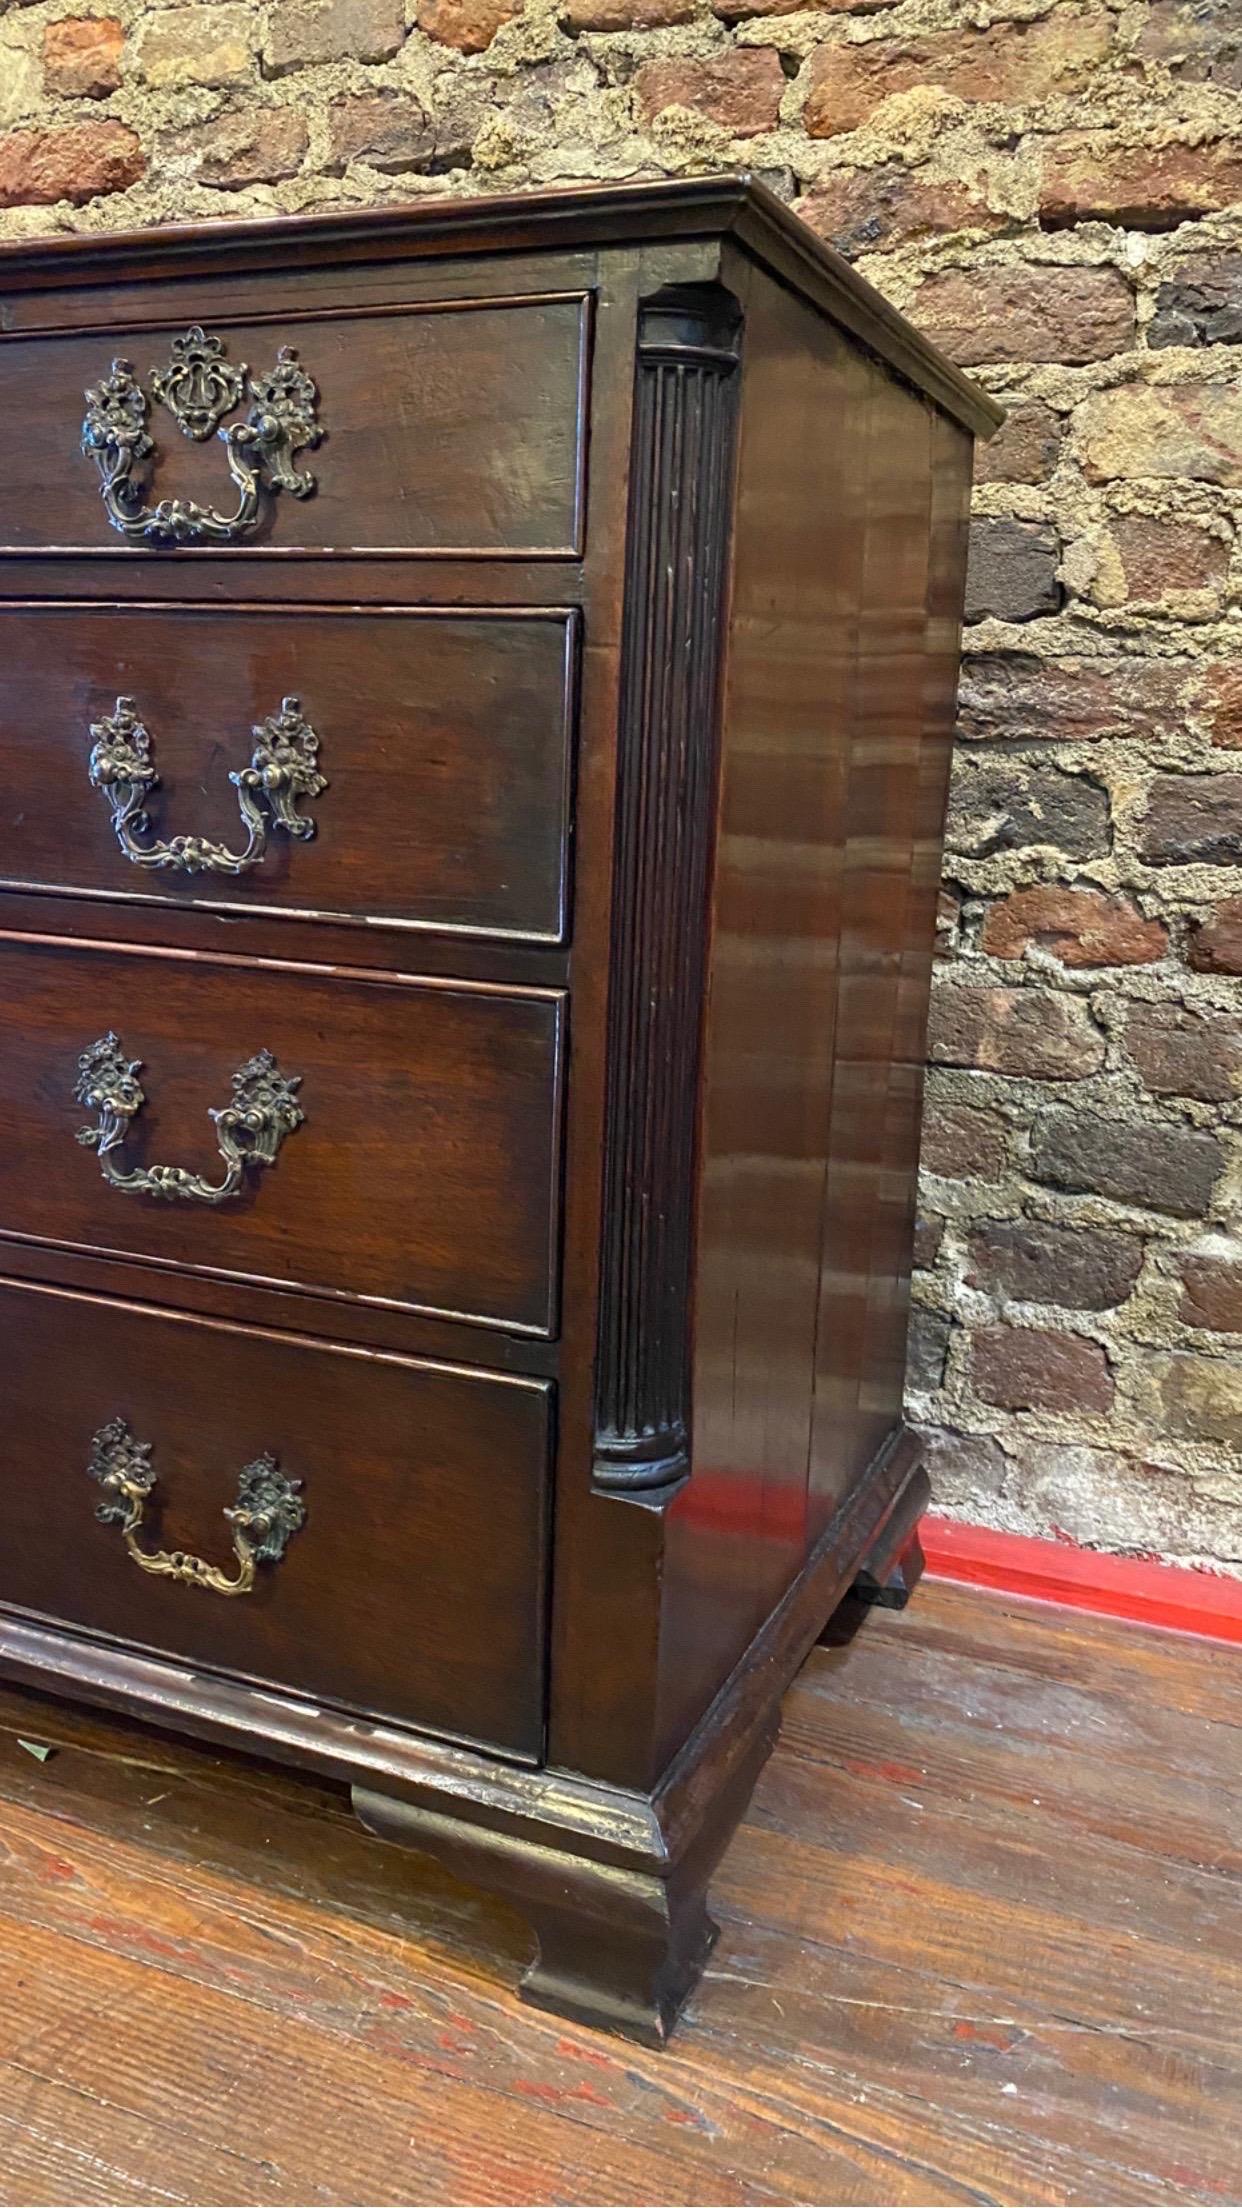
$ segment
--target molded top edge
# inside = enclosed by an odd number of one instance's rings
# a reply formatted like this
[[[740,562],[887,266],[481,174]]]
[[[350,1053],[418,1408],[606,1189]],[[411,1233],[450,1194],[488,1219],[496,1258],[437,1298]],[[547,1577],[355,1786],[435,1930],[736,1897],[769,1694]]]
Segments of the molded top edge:
[[[0,244],[0,330],[5,326],[2,292],[195,276],[220,268],[239,269],[472,253],[527,251],[545,247],[733,236],[757,261],[805,295],[975,435],[988,437],[1004,417],[1004,409],[950,361],[757,179],[742,173],[465,198],[430,196],[412,203],[251,220],[224,220],[103,234],[77,233]]]

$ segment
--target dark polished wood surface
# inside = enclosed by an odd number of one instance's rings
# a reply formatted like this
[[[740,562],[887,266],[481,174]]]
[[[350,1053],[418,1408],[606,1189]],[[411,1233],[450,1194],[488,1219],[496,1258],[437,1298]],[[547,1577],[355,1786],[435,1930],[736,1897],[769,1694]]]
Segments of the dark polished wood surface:
[[[204,954],[194,959],[12,937],[0,940],[0,1107],[20,1137],[0,1158],[0,1228],[9,1233],[332,1296],[372,1299],[542,1334],[555,1325],[556,1191],[559,1172],[558,1058],[561,1006],[553,994],[337,976]],[[216,1206],[125,1192],[104,1181],[96,1154],[75,1139],[93,1117],[74,1096],[78,1055],[111,1029],[141,1066],[146,1102],[132,1124],[123,1155],[138,1167],[172,1163],[218,1181],[222,1170],[209,1110],[229,1104],[233,1071],[266,1048],[286,1075],[299,1077],[304,1123],[286,1138],[272,1167],[250,1174],[237,1196]]]
[[[0,648],[0,1106],[11,1134],[0,1165],[9,1451],[15,1557],[0,1585],[0,1670],[349,1781],[376,1832],[445,1853],[528,1908],[541,1945],[525,1998],[653,2043],[665,2039],[711,1945],[706,1887],[773,1739],[781,1692],[845,1595],[905,1597],[927,1485],[900,1410],[921,1059],[972,431],[996,410],[761,189],[728,180],[0,251]],[[261,721],[294,696],[321,740],[315,838],[271,846],[247,877],[140,871],[117,845],[88,745],[123,696],[149,726],[161,782],[138,836],[236,838],[235,774]],[[250,1592],[225,1600],[181,1560],[153,1578],[89,1512],[90,1436],[117,1416],[157,1452],[160,1543],[220,1563],[232,1483],[266,1449],[306,1482],[308,1524]],[[150,373],[182,336],[218,396],[195,323],[259,376],[291,345],[317,385],[322,438],[297,450],[315,482],[262,488],[237,529],[198,510],[234,502],[219,438],[183,438]],[[220,1180],[218,1114],[240,1068],[264,1050],[297,1079],[302,1122],[219,1203],[185,1201],[185,1175]],[[146,1091],[115,1161],[123,1172],[180,1171],[126,1191],[75,1138],[98,1114],[73,1098],[80,1054],[112,1030]],[[155,442],[108,513],[80,433],[85,389],[126,357],[153,401],[98,437],[109,469],[141,417]],[[235,387],[232,456],[267,449],[265,419]]]
[[[282,497],[269,526],[248,548],[260,558],[268,536],[282,553],[341,554],[427,551],[573,553],[581,535],[582,423],[587,301],[580,297],[444,307],[353,307],[346,282],[324,315],[290,310],[278,324],[235,317],[213,324],[231,362],[248,363],[256,375],[272,366],[279,345],[294,343],[304,369],[318,387],[323,442],[299,461],[316,476],[313,497]],[[118,292],[111,329],[0,341],[6,403],[0,415],[1,554],[12,549],[120,552],[126,547],[101,525],[97,473],[88,459],[66,467],[65,423],[81,423],[87,389],[98,385],[115,355],[130,357],[139,374],[166,364],[171,338],[206,311],[191,293],[172,324],[150,323],[147,303]],[[188,443],[166,411],[156,405],[147,424],[157,451],[142,467],[158,498],[192,498],[230,510],[230,484],[219,442]]]
[[[918,1136],[919,1082],[934,919],[926,898],[927,835],[939,851],[964,565],[970,441],[793,299],[735,263],[725,268],[744,310],[734,558],[724,669],[721,783],[705,831],[715,844],[708,928],[711,960],[699,1102],[693,1315],[694,1476],[657,1517],[610,1496],[611,1542],[633,1544],[654,1586],[647,1644],[632,1625],[623,1659],[576,1676],[575,1694],[592,1696],[591,1743],[607,1740],[611,1776],[649,1785],[721,1686],[840,1506],[900,1423]],[[839,440],[816,431],[825,410],[853,428]],[[684,1017],[671,1050],[684,1062],[694,1045]],[[561,1597],[586,1609],[585,1581]],[[632,1692],[646,1660],[651,1693]],[[920,884],[910,890],[918,825]]]
[[[1234,1650],[926,1581],[910,1611],[874,1616],[848,1651],[817,1651],[787,1698],[782,1739],[713,1884],[720,1936],[676,2040],[659,2055],[518,2004],[510,1990],[531,1946],[520,1918],[426,1858],[389,1848],[357,1826],[342,1792],[10,1690],[0,1696],[0,2199],[29,2208],[340,2204],[683,2203],[693,2208],[835,2201],[885,2208],[1125,2204],[1125,2208],[1194,2208],[1238,2197],[1237,2105],[1242,2091],[1242,1928],[1237,1876],[1242,1678]],[[40,1763],[19,1742],[55,1745]]]
[[[568,859],[576,666],[574,617],[569,613],[228,607],[74,605],[0,606],[0,723],[4,729],[4,795],[0,807],[0,884],[80,892],[94,899],[238,915],[305,919],[560,942],[568,920]],[[292,693],[321,743],[317,761],[329,787],[300,807],[318,826],[312,841],[273,832],[260,864],[239,877],[181,869],[142,870],[119,849],[104,793],[90,784],[91,729],[115,713],[118,695],[128,695],[150,736],[158,783],[143,844],[193,834],[236,852],[246,845],[229,773],[249,766],[256,728]],[[145,933],[161,941],[166,917],[153,910]],[[298,952],[285,929],[272,948]]]
[[[320,267],[413,257],[431,265],[462,253],[511,257],[541,247],[550,252],[586,245],[669,242],[684,271],[687,250],[703,240],[733,238],[771,275],[791,285],[979,435],[989,435],[1003,416],[999,406],[930,344],[827,243],[800,223],[756,175],[745,173],[460,199],[425,199],[406,205],[282,219],[276,234],[270,221],[210,223],[100,237],[46,238],[0,246],[0,303],[11,290],[7,326],[39,326],[38,294],[77,282],[104,283],[137,276],[171,279],[241,269],[287,272],[291,259],[305,277]]]
[[[713,916],[714,972],[706,1025],[694,1391],[702,1468],[670,1526],[671,1559],[680,1584],[668,1627],[679,1654],[665,1674],[664,1738],[674,1735],[707,1676],[736,1659],[825,1522],[810,1525],[807,1494],[818,1273],[828,1147],[839,943],[843,790],[863,705],[853,666],[857,629],[847,583],[866,523],[857,479],[868,419],[868,366],[800,301],[738,273],[747,315],[732,617],[726,662],[725,735]],[[895,437],[912,402],[888,379],[878,378],[877,405]],[[824,413],[855,425],[847,438],[822,435]]]
[[[866,509],[856,650],[860,721],[848,777],[842,885],[843,924],[816,1357],[811,1486],[814,1512],[830,1510],[888,1426],[903,1389],[924,1048],[939,864],[955,699],[970,476],[970,450],[958,431],[930,413],[894,419],[882,404],[872,410],[861,490]]]
[[[542,1734],[543,1561],[550,1404],[547,1384],[358,1353],[29,1288],[0,1287],[5,1530],[0,1601],[126,1642],[158,1646],[184,1662],[278,1683],[309,1696],[537,1756]],[[221,1567],[232,1562],[225,1510],[235,1502],[242,1466],[270,1451],[287,1478],[301,1480],[307,1518],[278,1563],[261,1567],[254,1594],[235,1600],[147,1575],[127,1554],[118,1529],[95,1521],[101,1490],[87,1475],[94,1433],[119,1416],[152,1451],[157,1487],[144,1546],[185,1550]]]

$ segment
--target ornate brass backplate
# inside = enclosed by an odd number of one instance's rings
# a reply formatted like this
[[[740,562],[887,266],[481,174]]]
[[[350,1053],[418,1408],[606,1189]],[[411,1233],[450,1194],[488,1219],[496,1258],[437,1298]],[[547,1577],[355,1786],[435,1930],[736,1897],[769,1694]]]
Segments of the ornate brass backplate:
[[[142,488],[143,464],[156,450],[148,428],[150,402],[128,358],[114,358],[108,374],[87,391],[81,448],[98,466],[105,510],[111,525],[130,541],[163,547],[237,543],[252,535],[265,517],[267,498],[283,489],[302,499],[316,488],[312,472],[294,466],[295,453],[319,443],[322,433],[317,418],[318,391],[292,347],[281,347],[274,366],[266,375],[251,375],[248,365],[227,362],[223,340],[195,325],[173,341],[169,363],[149,371],[152,391],[188,439],[202,443],[214,433],[224,442],[228,469],[238,492],[238,505],[230,515],[188,499],[169,498],[150,505]],[[249,398],[245,421],[222,427],[223,418]]]
[[[137,1440],[125,1419],[117,1416],[93,1435],[88,1473],[105,1491],[95,1513],[101,1524],[119,1524],[128,1552],[142,1570],[230,1597],[253,1591],[258,1565],[279,1563],[293,1534],[304,1524],[306,1512],[300,1493],[301,1483],[281,1474],[275,1456],[268,1452],[244,1467],[240,1475],[236,1503],[222,1512],[232,1532],[236,1569],[233,1574],[181,1550],[144,1549],[137,1540],[157,1478],[150,1463],[154,1445]]]
[[[205,333],[200,326],[192,326],[184,335],[172,339],[170,363],[163,369],[152,369],[150,381],[156,397],[173,415],[184,435],[200,442],[214,434],[223,418],[240,404],[246,384],[246,367],[228,364],[222,339]]]
[[[226,1171],[217,1184],[175,1165],[158,1165],[126,1171],[118,1161],[130,1124],[146,1100],[137,1076],[143,1061],[126,1059],[119,1038],[111,1031],[80,1054],[74,1097],[99,1116],[99,1125],[80,1129],[76,1140],[98,1151],[104,1179],[123,1192],[218,1205],[239,1193],[247,1168],[262,1169],[272,1164],[285,1137],[303,1123],[305,1115],[295,1097],[302,1078],[283,1076],[271,1052],[263,1049],[232,1075],[232,1103],[209,1111]]]
[[[272,828],[303,842],[317,833],[316,820],[297,811],[299,800],[317,798],[329,785],[317,768],[318,736],[303,716],[299,698],[286,695],[279,711],[252,729],[254,746],[249,767],[230,772],[248,841],[239,852],[195,834],[142,842],[152,829],[147,800],[161,784],[153,763],[152,739],[131,697],[119,696],[113,715],[91,725],[90,780],[106,795],[119,845],[130,862],[144,869],[243,875],[263,862]]]

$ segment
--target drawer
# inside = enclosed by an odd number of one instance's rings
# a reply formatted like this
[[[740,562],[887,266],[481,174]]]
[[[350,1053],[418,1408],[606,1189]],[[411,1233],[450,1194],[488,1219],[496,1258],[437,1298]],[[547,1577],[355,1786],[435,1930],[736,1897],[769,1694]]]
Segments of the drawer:
[[[98,1299],[0,1283],[0,1508],[0,1602],[183,1660],[531,1757],[540,1752],[543,1590],[550,1403],[549,1384],[340,1349],[151,1312]],[[177,1552],[199,1560],[217,1580],[149,1571],[132,1554],[119,1519],[136,1506],[142,1520],[130,1538],[143,1555]],[[114,1484],[134,1474],[155,1484],[137,1500]],[[254,1553],[247,1591],[245,1547]]]
[[[0,886],[55,888],[99,898],[555,941],[565,932],[574,622],[571,613],[348,611],[7,605],[0,620]],[[279,781],[279,802],[229,781],[253,764]],[[142,732],[116,709],[127,697]]]
[[[109,330],[11,335],[0,346],[5,405],[0,415],[1,550],[254,552],[260,557],[424,554],[570,556],[580,548],[588,315],[583,295],[405,306],[227,322],[194,330],[192,294],[185,322],[119,321]],[[257,414],[286,434],[284,447],[225,443],[221,436]],[[163,527],[152,517],[158,505],[180,501],[180,514]],[[104,511],[104,472],[114,478],[113,507],[124,529]],[[222,536],[193,517],[192,506],[228,525]],[[89,413],[96,452],[83,452],[83,424]],[[240,474],[256,470],[251,507]],[[129,445],[110,443],[110,425],[121,425]]]
[[[348,1300],[370,1301],[543,1335],[554,1328],[560,1116],[561,999],[553,992],[325,973],[313,968],[15,938],[0,941],[0,1108],[9,1136],[0,1150],[0,1232]],[[79,1057],[112,1034],[117,1039],[80,1075]],[[137,1090],[122,1069],[141,1060]]]

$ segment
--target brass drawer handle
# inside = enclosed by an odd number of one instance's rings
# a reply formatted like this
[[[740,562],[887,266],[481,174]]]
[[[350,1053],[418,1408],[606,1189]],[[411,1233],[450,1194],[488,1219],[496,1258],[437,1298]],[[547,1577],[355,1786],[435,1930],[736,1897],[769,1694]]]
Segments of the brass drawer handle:
[[[143,1061],[127,1061],[118,1037],[110,1032],[80,1054],[74,1097],[99,1115],[99,1125],[80,1129],[76,1140],[98,1150],[102,1174],[111,1185],[125,1192],[214,1204],[228,1200],[241,1190],[247,1166],[260,1169],[272,1164],[285,1137],[303,1123],[305,1115],[295,1097],[302,1078],[283,1076],[271,1053],[263,1049],[232,1075],[233,1099],[226,1107],[210,1110],[226,1175],[216,1184],[175,1165],[160,1165],[127,1171],[117,1162],[130,1124],[146,1100],[137,1076]]]
[[[238,852],[194,834],[140,843],[152,827],[146,804],[161,782],[153,764],[152,739],[131,697],[119,696],[113,715],[91,725],[90,780],[106,796],[120,848],[131,862],[144,869],[243,875],[260,864],[268,848],[269,826],[303,842],[316,836],[316,821],[297,810],[299,800],[318,797],[329,785],[317,768],[318,736],[302,715],[300,699],[286,695],[278,712],[253,728],[254,747],[249,767],[230,773],[248,840]]]
[[[252,376],[247,366],[228,363],[222,339],[194,326],[172,341],[172,357],[163,369],[150,370],[151,389],[187,438],[200,443],[215,433],[225,445],[228,468],[239,495],[234,513],[226,515],[187,499],[172,498],[148,504],[141,485],[142,463],[156,451],[147,427],[150,403],[128,359],[115,358],[107,376],[87,391],[81,450],[97,462],[107,519],[128,540],[162,547],[239,542],[254,533],[265,518],[265,496],[283,489],[302,499],[315,490],[315,476],[294,466],[295,452],[318,444],[317,389],[292,348],[280,347],[275,365],[267,375]],[[221,428],[222,418],[249,399],[246,421]]]
[[[222,1513],[232,1532],[236,1571],[232,1574],[184,1551],[145,1550],[137,1540],[157,1478],[150,1464],[153,1444],[138,1442],[125,1419],[116,1417],[94,1435],[88,1473],[105,1491],[94,1513],[101,1524],[119,1524],[129,1554],[143,1571],[228,1596],[245,1595],[254,1589],[258,1564],[280,1562],[292,1535],[304,1524],[306,1512],[300,1493],[301,1483],[281,1474],[275,1456],[268,1452],[244,1467],[239,1477],[236,1503]]]

